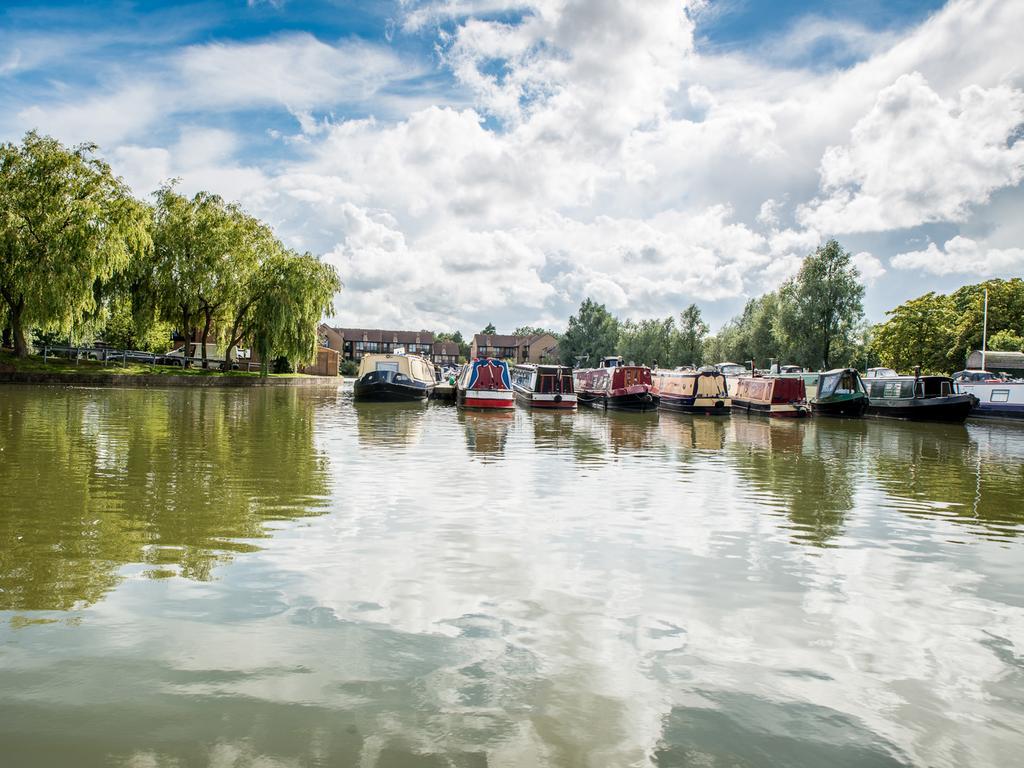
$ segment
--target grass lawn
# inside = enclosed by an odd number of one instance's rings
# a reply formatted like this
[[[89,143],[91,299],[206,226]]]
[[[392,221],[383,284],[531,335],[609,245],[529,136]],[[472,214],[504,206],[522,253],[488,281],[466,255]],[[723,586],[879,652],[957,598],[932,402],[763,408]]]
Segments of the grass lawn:
[[[178,376],[233,377],[259,377],[259,372],[254,370],[250,372],[242,370],[230,371],[196,368],[185,369],[177,366],[164,366],[135,362],[130,362],[123,366],[118,362],[101,362],[93,360],[72,360],[50,357],[45,362],[41,356],[33,355],[21,360],[8,352],[0,352],[0,370],[12,370],[20,372],[65,374],[86,373],[104,373],[112,375]],[[274,378],[304,377],[305,374],[293,373],[291,374],[269,374]]]

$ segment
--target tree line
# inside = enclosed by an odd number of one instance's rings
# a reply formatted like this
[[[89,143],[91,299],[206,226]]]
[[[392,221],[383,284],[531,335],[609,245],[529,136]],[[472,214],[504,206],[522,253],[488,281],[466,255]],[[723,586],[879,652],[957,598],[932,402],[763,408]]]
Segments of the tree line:
[[[89,143],[67,148],[55,139],[31,131],[20,144],[0,144],[0,320],[5,346],[12,345],[17,356],[28,356],[32,331],[77,340],[101,335],[109,343],[166,352],[175,328],[188,344],[198,336],[204,368],[207,363],[207,344],[214,339],[225,346],[227,361],[233,361],[240,343],[251,344],[265,365],[279,356],[298,364],[315,358],[318,324],[342,286],[335,269],[312,254],[287,249],[267,225],[214,193],[181,194],[172,180],[155,192],[151,204],[136,199]]]
[[[563,363],[570,365],[595,365],[602,357],[614,354],[638,363],[671,367],[732,361],[741,363],[753,360],[764,366],[771,360],[825,369],[863,358],[863,286],[851,255],[832,239],[805,258],[799,273],[773,292],[748,301],[740,315],[726,323],[718,333],[712,336],[699,308],[692,304],[677,317],[620,322],[603,306],[588,298],[571,319],[560,345]]]

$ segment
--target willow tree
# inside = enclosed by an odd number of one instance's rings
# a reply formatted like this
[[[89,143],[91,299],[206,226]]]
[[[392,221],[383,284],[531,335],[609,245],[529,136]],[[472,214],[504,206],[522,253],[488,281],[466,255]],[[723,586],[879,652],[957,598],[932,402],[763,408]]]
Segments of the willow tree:
[[[203,191],[190,198],[177,193],[172,182],[157,191],[153,223],[153,251],[139,280],[139,289],[136,294],[137,309],[153,318],[173,322],[185,339],[185,355],[187,359],[192,341],[201,329],[202,355],[205,363],[207,342],[218,313],[227,299],[221,296],[233,290],[230,268],[233,244],[239,228],[239,212],[216,195]]]
[[[336,271],[331,265],[322,262],[313,255],[283,251],[270,259],[264,267],[264,284],[260,287],[259,299],[252,305],[249,326],[254,348],[261,359],[261,374],[266,376],[270,360],[277,357],[286,357],[296,364],[310,363],[315,359],[318,342],[317,328],[323,317],[331,312],[333,299],[342,286]]]
[[[70,334],[74,326],[97,311],[99,300],[95,289],[149,248],[148,209],[132,197],[127,187],[96,154],[96,145],[82,144],[68,149],[55,139],[30,131],[19,145],[11,143],[0,145],[0,303],[5,304],[15,352],[20,358],[28,355],[27,328],[37,326]]]

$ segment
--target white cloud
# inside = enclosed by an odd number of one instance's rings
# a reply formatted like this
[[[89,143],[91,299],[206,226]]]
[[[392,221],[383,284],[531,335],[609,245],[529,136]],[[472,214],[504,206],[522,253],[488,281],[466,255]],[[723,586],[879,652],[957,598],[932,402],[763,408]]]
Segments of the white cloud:
[[[931,242],[925,250],[901,253],[892,258],[891,265],[896,269],[921,271],[936,275],[962,274],[976,277],[1019,276],[1024,270],[1024,248],[989,248],[967,237],[957,236],[947,241],[941,249]]]
[[[219,111],[234,108],[284,104],[288,109],[302,110],[367,99],[391,80],[413,75],[417,70],[387,48],[357,41],[343,41],[331,46],[308,34],[294,34],[257,42],[214,43],[187,47],[175,60],[176,75],[186,92],[189,106]]]
[[[872,110],[853,127],[849,145],[828,147],[822,159],[820,168],[823,197],[799,208],[799,221],[829,232],[882,231],[936,221],[961,221],[969,214],[970,206],[987,201],[994,189],[1018,184],[1024,176],[1024,142],[1009,143],[1014,132],[1024,121],[1024,92],[1002,84],[989,88],[973,85],[963,89],[956,100],[941,98],[917,72],[903,75],[880,93]]]
[[[864,282],[868,285],[872,285],[882,276],[886,274],[886,270],[879,259],[867,251],[854,254],[852,258],[853,263],[858,270]]]
[[[811,19],[795,25],[786,39],[801,52],[837,42],[864,61],[843,70],[809,71],[796,60],[757,46],[741,52],[709,53],[694,49],[695,4],[656,0],[639,5],[613,0],[474,0],[421,3],[402,1],[392,25],[394,48],[349,40],[330,44],[305,33],[173,49],[128,84],[110,75],[96,89],[66,89],[54,102],[36,100],[12,113],[68,140],[99,139],[118,170],[143,194],[169,176],[181,176],[186,191],[207,187],[239,201],[272,224],[289,245],[331,255],[348,285],[337,310],[344,323],[471,329],[492,320],[502,329],[539,321],[558,327],[588,294],[635,318],[673,313],[692,301],[714,301],[726,311],[793,274],[826,234],[840,233],[867,282],[896,282],[883,265],[897,237],[858,239],[856,231],[882,231],[972,216],[978,207],[1000,219],[963,227],[1010,244],[1004,188],[1021,183],[1023,142],[1007,141],[1022,119],[1021,71],[1011,31],[1024,25],[1024,5],[993,0],[955,0],[915,29],[873,37],[855,25]],[[420,39],[436,35],[437,60],[411,60],[395,52],[413,31]],[[293,131],[252,118],[261,111],[293,116]],[[341,103],[372,117],[350,119]],[[439,65],[438,77],[409,81]]]

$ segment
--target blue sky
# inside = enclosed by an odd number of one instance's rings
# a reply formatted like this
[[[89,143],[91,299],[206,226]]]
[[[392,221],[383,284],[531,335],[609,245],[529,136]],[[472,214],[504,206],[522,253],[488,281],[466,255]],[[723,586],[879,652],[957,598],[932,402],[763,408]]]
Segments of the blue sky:
[[[283,2],[164,3],[6,3],[0,11],[0,139],[15,140],[32,127],[70,142],[91,141],[142,197],[168,177],[179,177],[184,190],[216,190],[272,223],[286,243],[321,254],[337,266],[348,286],[336,305],[339,323],[474,330],[492,321],[503,331],[525,323],[559,327],[585,296],[594,296],[622,317],[664,316],[696,301],[716,327],[799,268],[801,257],[832,235],[854,254],[868,284],[867,309],[872,320],[911,295],[1024,271],[1023,226],[1018,217],[1024,168],[1024,76],[1013,32],[1024,27],[1024,4],[979,0],[939,2],[692,0],[467,0]]]

